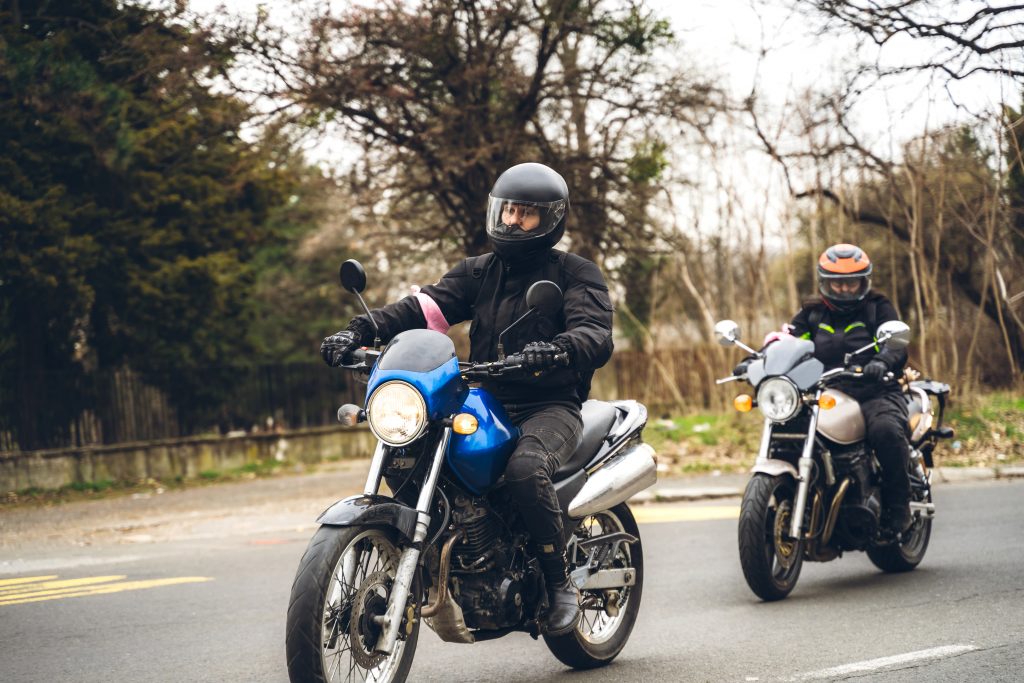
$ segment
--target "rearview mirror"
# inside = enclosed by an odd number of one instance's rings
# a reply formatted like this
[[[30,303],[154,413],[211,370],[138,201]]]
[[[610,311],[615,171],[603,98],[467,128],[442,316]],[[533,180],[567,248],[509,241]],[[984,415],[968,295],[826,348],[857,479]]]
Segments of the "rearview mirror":
[[[911,329],[906,323],[896,320],[881,323],[877,329],[876,335],[879,343],[884,343],[888,348],[901,349],[905,348],[910,344],[912,337]]]
[[[349,259],[342,263],[339,270],[339,276],[343,288],[350,292],[358,294],[362,292],[366,286],[366,274],[364,269],[359,262],[353,259]]]
[[[560,310],[563,300],[562,290],[554,282],[543,280],[535,283],[528,289],[526,297],[527,306],[545,316],[552,316]]]
[[[740,326],[734,321],[728,319],[717,322],[714,327],[714,334],[719,344],[723,346],[729,346],[735,344],[740,337]]]

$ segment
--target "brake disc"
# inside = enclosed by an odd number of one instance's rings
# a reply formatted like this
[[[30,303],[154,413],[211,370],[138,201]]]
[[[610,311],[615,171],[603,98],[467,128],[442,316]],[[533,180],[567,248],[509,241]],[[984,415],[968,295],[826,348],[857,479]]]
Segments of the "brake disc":
[[[777,508],[774,522],[773,537],[775,548],[775,554],[779,564],[788,569],[794,564],[797,547],[796,542],[785,538],[787,536],[791,511],[790,501],[785,500]]]
[[[349,625],[349,630],[352,655],[357,664],[364,669],[374,669],[386,658],[385,654],[374,652],[375,646],[382,631],[382,626],[376,622],[374,618],[384,616],[387,606],[387,597],[390,591],[391,577],[382,570],[368,575],[358,589],[353,599],[352,614]]]

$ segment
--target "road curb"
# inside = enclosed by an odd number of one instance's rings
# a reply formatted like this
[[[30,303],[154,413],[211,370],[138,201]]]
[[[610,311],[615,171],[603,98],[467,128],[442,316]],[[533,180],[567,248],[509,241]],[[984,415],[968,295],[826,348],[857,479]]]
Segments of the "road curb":
[[[629,499],[632,504],[647,504],[673,502],[686,502],[741,497],[744,489],[735,487],[708,487],[674,488],[667,487],[642,491]],[[1024,466],[1007,466],[1003,467],[938,467],[933,469],[933,481],[940,484],[1005,479],[1024,479]]]
[[[673,502],[686,502],[715,499],[740,497],[743,493],[742,489],[727,487],[708,487],[706,488],[680,489],[666,489],[651,491],[644,491],[631,498],[630,502],[638,504]]]

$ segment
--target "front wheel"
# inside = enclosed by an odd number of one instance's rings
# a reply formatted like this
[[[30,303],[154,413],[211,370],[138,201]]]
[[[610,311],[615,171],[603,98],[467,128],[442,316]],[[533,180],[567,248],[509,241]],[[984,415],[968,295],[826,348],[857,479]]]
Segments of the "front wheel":
[[[789,537],[789,533],[797,485],[791,477],[756,473],[748,483],[742,502],[738,530],[740,561],[744,576],[750,588],[757,596],[766,601],[782,600],[793,590],[799,577],[803,560],[803,550],[801,541]]]
[[[926,552],[930,539],[932,524],[932,518],[922,515],[915,518],[913,525],[904,535],[900,542],[881,546],[872,546],[867,549],[868,557],[875,566],[888,573],[898,573],[912,571],[922,561]],[[932,502],[931,494],[929,490],[926,494],[915,493],[914,499],[920,502]]]
[[[412,663],[418,637],[419,619],[403,624],[398,642],[390,656],[373,652],[381,630],[378,620],[384,614],[400,556],[393,530],[385,527],[340,527],[322,526],[312,538],[301,561],[293,584],[287,617],[286,650],[290,681],[316,683],[369,681],[384,683],[405,681]]]
[[[619,544],[614,555],[607,557],[600,569],[633,569],[634,585],[613,589],[582,590],[582,617],[574,630],[562,636],[544,636],[545,643],[554,656],[563,663],[576,669],[590,669],[607,665],[620,653],[627,641],[638,616],[643,584],[643,554],[639,531],[632,513],[627,504],[622,503],[610,509],[585,518],[578,525],[575,532],[577,541],[618,532],[625,532],[637,538],[637,542]],[[588,562],[588,553],[577,546],[574,555],[570,560],[570,572]]]

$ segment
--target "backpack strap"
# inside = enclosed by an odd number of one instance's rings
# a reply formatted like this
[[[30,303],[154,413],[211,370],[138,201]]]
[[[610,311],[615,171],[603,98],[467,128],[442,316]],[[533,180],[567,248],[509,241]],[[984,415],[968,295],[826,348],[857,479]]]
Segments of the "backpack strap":
[[[484,275],[494,255],[493,253],[466,258],[466,268],[470,277],[467,282],[467,294],[473,305],[475,307],[482,285]]]
[[[871,300],[866,302],[864,310],[866,324],[871,331],[873,336],[877,330],[877,301]]]
[[[814,337],[824,316],[824,310],[822,306],[815,306],[808,312],[808,325],[811,341]]]

